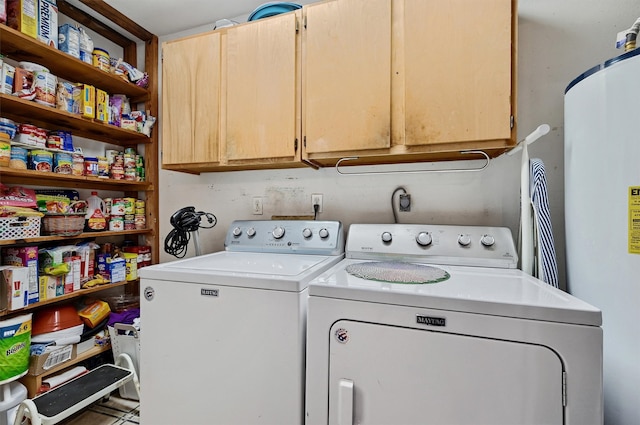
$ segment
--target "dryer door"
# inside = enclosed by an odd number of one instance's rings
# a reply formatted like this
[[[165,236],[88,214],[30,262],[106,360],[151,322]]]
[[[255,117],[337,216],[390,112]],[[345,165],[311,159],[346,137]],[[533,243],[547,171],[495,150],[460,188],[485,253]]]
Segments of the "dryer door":
[[[330,424],[404,424],[510,425],[519,424],[563,424],[563,368],[560,358],[549,348],[536,345],[376,324],[341,320],[332,326],[330,347],[329,414]]]

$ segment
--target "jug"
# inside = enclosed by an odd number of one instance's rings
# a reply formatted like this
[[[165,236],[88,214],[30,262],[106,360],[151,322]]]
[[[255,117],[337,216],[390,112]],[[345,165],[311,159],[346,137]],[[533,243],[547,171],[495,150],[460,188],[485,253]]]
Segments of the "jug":
[[[87,212],[85,216],[86,224],[86,230],[91,231],[99,231],[106,230],[107,226],[107,222],[105,214],[106,208],[106,204],[101,198],[97,196],[97,192],[93,191],[87,199]]]

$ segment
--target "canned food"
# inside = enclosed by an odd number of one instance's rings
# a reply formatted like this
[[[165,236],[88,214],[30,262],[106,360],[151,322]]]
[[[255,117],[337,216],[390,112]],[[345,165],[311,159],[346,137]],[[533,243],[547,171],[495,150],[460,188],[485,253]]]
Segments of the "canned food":
[[[124,198],[113,198],[111,211],[111,215],[114,216],[124,216],[125,214],[125,202]]]
[[[29,145],[33,145],[33,146],[37,145],[38,134],[37,133],[38,127],[30,124],[18,124],[18,131],[16,141],[17,141],[23,144]]]
[[[124,170],[122,166],[123,165],[112,164],[110,167],[110,177],[113,179],[118,180],[122,180],[124,177]]]
[[[134,198],[124,198],[125,208],[125,215],[132,215],[131,219],[133,219],[133,215],[135,211],[135,205],[136,199]],[[126,216],[125,219],[127,218]]]
[[[105,198],[103,199],[105,206],[105,216],[107,216],[107,217],[111,215],[111,212],[113,200],[112,198]]]
[[[101,156],[103,157],[97,157],[98,161],[98,177],[103,178],[109,178],[109,166],[108,162],[107,157]]]
[[[48,106],[55,107],[56,101],[56,97],[57,77],[49,72],[47,71],[34,71],[35,102]]]
[[[63,147],[63,137],[62,137],[58,134],[54,132],[52,132],[48,135],[46,144],[47,148],[56,149],[62,149]]]
[[[135,225],[135,229],[141,230],[146,228],[146,216],[143,214],[136,214],[134,220]]]
[[[137,172],[135,168],[125,168],[124,173],[124,180],[129,181],[136,181],[137,179]]]
[[[110,218],[109,225],[109,230],[112,231],[120,231],[124,230],[124,219],[120,216],[113,216]]]
[[[43,150],[32,150],[30,153],[30,168],[37,171],[48,172],[53,172],[53,153],[49,151]]]
[[[71,153],[63,152],[56,152],[54,159],[54,172],[61,174],[72,174],[73,170],[73,156]]]
[[[27,165],[28,151],[27,149],[16,146],[12,146],[10,153],[10,159],[9,164],[10,168],[23,169],[27,169]]]
[[[78,153],[73,153],[72,156],[72,174],[77,176],[81,176],[84,175],[84,157],[82,154]]]

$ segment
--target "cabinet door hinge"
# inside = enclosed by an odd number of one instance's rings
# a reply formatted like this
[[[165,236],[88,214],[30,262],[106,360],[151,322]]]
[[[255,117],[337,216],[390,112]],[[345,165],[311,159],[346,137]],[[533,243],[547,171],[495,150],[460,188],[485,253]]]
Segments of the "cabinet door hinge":
[[[306,14],[303,18],[303,25],[304,29],[307,29],[307,19]]]
[[[299,139],[295,138],[294,143],[294,152],[297,152],[298,148],[298,140]]]
[[[296,33],[299,33],[299,21],[300,20],[296,19],[295,28]]]
[[[306,134],[303,139],[303,145],[306,149],[307,146],[306,139]]]
[[[565,408],[567,404],[567,393],[566,384],[567,386],[566,379],[566,372],[563,372],[562,375],[562,403]]]
[[[515,121],[514,116],[511,116],[510,119],[510,128],[513,129],[514,127]]]

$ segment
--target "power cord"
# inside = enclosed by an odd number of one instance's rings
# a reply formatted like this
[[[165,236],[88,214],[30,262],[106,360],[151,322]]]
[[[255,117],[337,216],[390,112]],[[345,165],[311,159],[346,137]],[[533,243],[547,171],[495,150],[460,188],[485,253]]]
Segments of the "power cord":
[[[213,228],[217,223],[217,218],[211,213],[199,211],[196,212],[193,206],[182,208],[174,213],[170,219],[170,224],[174,227],[169,233],[165,239],[164,246],[165,252],[178,258],[182,258],[186,255],[187,249],[191,236],[190,232],[194,232],[201,228]],[[206,218],[208,224],[204,225],[201,224],[202,217]]]
[[[394,199],[397,192],[402,191],[405,195],[407,192],[404,187],[400,186],[401,187],[396,188],[392,194],[391,197],[391,206],[394,218],[394,223],[398,223],[397,215],[396,210],[394,203]]]
[[[314,221],[318,219],[317,218],[319,210],[319,204],[315,204],[313,205],[314,213]]]

